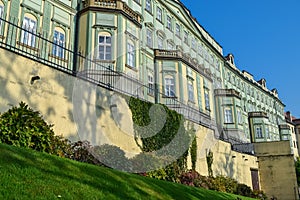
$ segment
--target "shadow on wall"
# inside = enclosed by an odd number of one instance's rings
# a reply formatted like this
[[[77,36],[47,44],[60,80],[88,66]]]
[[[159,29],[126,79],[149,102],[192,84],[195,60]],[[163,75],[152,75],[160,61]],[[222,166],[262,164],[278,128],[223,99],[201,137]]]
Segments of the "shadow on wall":
[[[53,129],[57,135],[62,135],[68,138],[72,141],[85,140],[89,141],[94,145],[111,144],[121,147],[129,157],[135,155],[141,151],[136,144],[134,138],[132,118],[130,110],[127,104],[128,99],[120,95],[108,90],[55,69],[49,67],[27,58],[18,55],[0,48],[0,81],[1,85],[0,98],[0,112],[3,112],[22,101],[26,102],[30,107],[41,112],[47,122],[54,125]]]

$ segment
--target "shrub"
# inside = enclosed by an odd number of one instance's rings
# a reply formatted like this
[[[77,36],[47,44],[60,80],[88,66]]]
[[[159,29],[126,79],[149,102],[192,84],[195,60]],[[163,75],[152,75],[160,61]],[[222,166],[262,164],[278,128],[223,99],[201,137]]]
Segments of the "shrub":
[[[189,170],[189,171],[182,173],[180,177],[180,182],[183,184],[191,186],[198,186],[198,188],[201,184],[200,175],[197,171],[193,170]]]
[[[262,200],[267,200],[268,199],[266,195],[263,191],[259,190],[255,190],[252,192],[252,196],[250,197],[256,198]]]
[[[234,193],[236,191],[237,185],[238,184],[237,181],[231,178],[223,176],[218,176],[214,178],[212,182],[213,182],[213,184],[212,189],[223,192]]]
[[[4,113],[0,117],[0,143],[5,143],[11,145],[22,147],[30,148],[38,151],[47,152],[51,154],[55,154],[60,156],[64,156],[66,152],[69,148],[68,141],[61,136],[55,136],[55,135],[52,129],[52,125],[48,125],[43,119],[40,113],[31,109],[23,102],[21,102],[18,107],[13,107]]]
[[[241,195],[244,196],[251,197],[252,195],[252,189],[248,186],[244,184],[240,184],[240,182],[237,186],[235,194]]]
[[[144,173],[158,169],[164,168],[163,167],[163,160],[155,155],[155,154],[147,152],[143,152],[139,154],[130,159],[130,163],[132,166],[132,171],[130,172],[139,173]]]
[[[96,159],[92,154],[91,152],[92,146],[89,142],[89,141],[84,140],[86,141],[80,141],[74,142],[70,144],[70,148],[71,150],[69,156],[68,154],[68,158],[81,162],[83,162],[98,165],[104,165]]]
[[[107,144],[105,144],[100,146],[95,146],[90,149],[90,152],[94,157],[97,161],[108,167],[123,171],[131,171],[130,166],[131,168],[130,161],[125,155],[125,153],[123,150],[116,146]]]

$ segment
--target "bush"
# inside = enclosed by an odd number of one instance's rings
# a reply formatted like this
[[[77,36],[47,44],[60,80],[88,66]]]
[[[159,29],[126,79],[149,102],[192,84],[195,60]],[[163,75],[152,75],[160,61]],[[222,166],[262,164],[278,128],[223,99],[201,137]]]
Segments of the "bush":
[[[70,144],[70,148],[71,150],[69,156],[68,154],[68,158],[81,162],[98,165],[104,165],[96,159],[92,154],[91,152],[92,148],[92,145],[87,141],[78,141]]]
[[[131,167],[130,160],[125,156],[125,152],[123,150],[116,146],[107,144],[104,144],[104,145],[92,147],[90,150],[90,152],[94,157],[94,158],[98,160],[96,161],[101,163],[107,167],[112,168],[123,171],[131,171]]]
[[[55,136],[55,135],[52,129],[52,125],[48,125],[43,119],[41,115],[38,111],[34,111],[30,108],[24,102],[20,102],[19,107],[13,107],[4,113],[0,117],[0,143],[4,143],[15,146],[20,147],[24,147],[61,156],[65,155],[69,149],[68,140],[64,140],[62,136]]]
[[[189,171],[182,173],[180,177],[180,182],[183,184],[191,186],[195,186],[197,185],[199,187],[201,185],[200,180],[200,175],[197,171],[193,170],[189,170]],[[198,184],[200,183],[200,185]]]
[[[252,189],[248,186],[244,184],[238,184],[236,190],[235,194],[241,195],[244,196],[251,197],[252,195]]]
[[[238,183],[237,181],[231,178],[223,176],[217,176],[217,177],[213,179],[213,187],[212,189],[223,192],[234,193],[236,191]]]
[[[256,198],[262,200],[267,200],[268,199],[266,195],[263,191],[259,190],[255,190],[252,192],[252,196],[250,197]]]

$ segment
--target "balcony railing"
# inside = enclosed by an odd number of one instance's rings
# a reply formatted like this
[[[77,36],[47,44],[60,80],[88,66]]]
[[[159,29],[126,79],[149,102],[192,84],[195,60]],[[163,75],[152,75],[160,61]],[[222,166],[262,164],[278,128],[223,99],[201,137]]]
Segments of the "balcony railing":
[[[138,98],[147,101],[153,101],[153,98],[149,98],[147,93],[154,88],[150,88],[137,79],[121,72],[115,71],[114,61],[104,61],[92,59],[83,56],[79,53],[75,53],[75,52],[62,46],[58,46],[61,50],[59,55],[53,55],[53,48],[57,48],[57,44],[50,40],[47,34],[34,33],[20,27],[13,23],[0,18],[1,23],[0,30],[1,34],[5,29],[8,34],[6,35],[0,34],[0,47],[11,51],[61,71],[80,78],[107,89]],[[211,119],[209,115],[177,100],[176,98],[164,98],[166,99],[165,103],[169,108],[174,110],[183,115],[187,119],[196,123],[209,127],[210,125]],[[23,40],[20,38],[22,31],[26,31],[35,42],[29,44],[24,44]],[[166,95],[158,93],[162,97]]]
[[[215,91],[215,95],[218,96],[234,96],[238,98],[241,98],[240,93],[237,91],[233,89],[216,89]]]
[[[250,112],[248,113],[249,117],[261,117],[268,118],[268,116],[266,112]]]
[[[208,78],[211,78],[211,74],[209,69],[205,69],[202,64],[197,63],[197,60],[196,60],[188,55],[183,53],[179,50],[169,50],[155,49],[154,52],[156,58],[169,59],[180,59],[186,63],[200,73],[204,75]]]
[[[129,7],[126,3],[121,1],[122,0],[85,0],[83,4],[83,8],[92,7],[96,7],[100,8],[109,9],[118,10],[124,13],[128,16],[134,20],[139,23],[141,23],[141,18],[139,14]]]

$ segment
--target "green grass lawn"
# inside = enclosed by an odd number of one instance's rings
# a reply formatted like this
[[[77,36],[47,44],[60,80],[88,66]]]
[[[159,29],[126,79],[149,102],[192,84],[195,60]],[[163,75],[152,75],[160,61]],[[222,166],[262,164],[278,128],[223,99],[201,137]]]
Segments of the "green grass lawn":
[[[135,199],[178,199],[182,200],[189,199],[210,199],[214,200],[221,199],[238,199],[236,195],[201,189],[149,178],[118,171],[65,159],[34,151],[0,144],[0,199],[16,199],[24,200],[29,199],[31,200],[40,199],[124,199],[128,200]],[[244,200],[252,198],[239,197]]]

